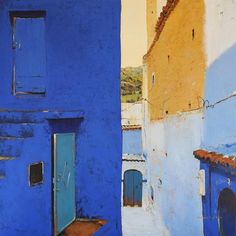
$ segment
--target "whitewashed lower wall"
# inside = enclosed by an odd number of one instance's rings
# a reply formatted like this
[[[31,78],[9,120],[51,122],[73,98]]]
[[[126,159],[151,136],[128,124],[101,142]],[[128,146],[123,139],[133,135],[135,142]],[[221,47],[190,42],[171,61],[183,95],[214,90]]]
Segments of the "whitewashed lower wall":
[[[202,205],[201,197],[199,194],[199,182],[198,175],[200,164],[193,156],[193,151],[200,147],[202,136],[202,124],[203,118],[201,112],[192,112],[169,117],[163,120],[152,123],[146,121],[143,132],[144,144],[144,150],[147,160],[148,188],[153,188],[154,192],[154,202],[148,201],[158,222],[163,221],[163,235],[180,236],[186,235],[199,236],[203,236]]]

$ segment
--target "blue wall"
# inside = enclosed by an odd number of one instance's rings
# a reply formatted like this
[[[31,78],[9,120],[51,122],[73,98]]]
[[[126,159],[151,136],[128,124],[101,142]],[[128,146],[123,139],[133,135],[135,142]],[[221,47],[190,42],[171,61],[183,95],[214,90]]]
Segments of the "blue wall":
[[[120,191],[121,177],[121,167],[120,92],[120,0],[114,0],[79,1],[47,0],[37,1],[25,0],[0,1],[0,55],[5,55],[0,62],[0,138],[0,155],[15,157],[15,159],[0,162],[0,172],[2,176],[0,188],[0,235],[23,236],[47,236],[52,235],[52,201],[51,197],[52,189],[51,135],[58,131],[62,132],[75,131],[77,135],[76,178],[76,195],[77,217],[102,218],[108,221],[106,228],[107,235],[121,235]],[[45,22],[46,60],[45,96],[31,95],[13,96],[12,91],[13,57],[12,42],[12,28],[9,15],[9,10],[46,10]],[[28,164],[43,161],[45,165],[43,184],[33,187],[29,187],[28,180]]]
[[[235,138],[236,128],[235,124],[236,116],[236,97],[231,98],[213,106],[208,107],[205,111],[204,124],[204,133],[202,147],[206,149],[227,155],[235,155],[236,151],[236,136]],[[232,190],[236,193],[236,184],[235,171],[228,168],[221,167],[220,165],[216,166],[209,165],[203,162],[201,166],[206,172],[206,195],[203,199],[204,230],[205,236],[217,236],[218,232],[217,211],[219,194],[224,188],[228,188]],[[236,44],[235,44],[219,57],[208,69],[206,75],[205,95],[206,105],[211,105],[236,91]]]
[[[123,130],[123,154],[134,154],[141,155],[142,153],[142,137],[141,129],[136,129],[138,130]]]
[[[236,104],[236,97],[227,100],[214,106],[214,108],[210,108],[206,110],[205,114],[204,133],[204,137],[203,144],[206,146],[215,147],[222,144],[228,144],[235,143],[236,141],[235,135],[236,131],[235,121],[236,119],[236,112],[235,108]],[[212,104],[226,97],[236,90],[236,78],[235,80],[236,72],[236,45],[234,45],[223,54],[208,68],[206,76],[205,95],[205,100]]]
[[[229,189],[236,194],[236,183],[235,170],[231,170],[230,168],[226,168],[221,166],[209,165],[203,162],[201,164],[201,168],[205,170],[206,176],[206,195],[203,199],[203,206],[204,228],[204,236],[220,236],[218,230],[218,202],[220,193],[225,189]],[[233,236],[236,231],[232,232]],[[231,220],[235,219],[232,218]]]

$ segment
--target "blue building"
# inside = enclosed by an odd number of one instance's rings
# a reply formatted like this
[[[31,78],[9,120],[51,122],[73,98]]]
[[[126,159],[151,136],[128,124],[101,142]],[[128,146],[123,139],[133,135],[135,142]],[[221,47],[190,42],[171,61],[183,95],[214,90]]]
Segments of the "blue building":
[[[140,207],[144,205],[146,201],[147,195],[147,185],[142,183],[146,182],[146,164],[142,149],[142,103],[122,103],[122,132],[123,136],[122,157],[122,182],[123,180],[122,189],[122,205],[132,207]]]
[[[205,193],[202,198],[203,206],[204,232],[204,236],[231,236],[236,235],[236,140],[235,138],[236,128],[235,124],[236,116],[235,108],[236,104],[236,82],[235,78],[236,72],[236,45],[234,44],[223,53],[210,65],[206,73],[205,100],[204,128],[202,149],[194,152],[195,157],[201,161],[201,169],[205,171]]]
[[[124,155],[138,155],[138,156],[142,155],[142,133],[141,126],[136,125],[130,126],[124,126],[123,129],[123,142],[122,151]]]
[[[142,131],[140,125],[123,125],[122,129],[123,139],[123,150],[122,167],[123,189],[123,198],[122,196],[123,202],[122,206],[127,206],[136,207],[134,206],[142,207],[143,203],[143,178],[145,174],[145,160],[142,153]]]
[[[24,0],[0,1],[0,4],[0,109],[0,173],[1,177],[0,190],[0,236],[44,236],[57,235],[76,218],[103,219],[107,222],[96,235],[121,235],[120,189],[121,169],[120,87],[120,0],[107,1],[101,0],[92,1],[82,0],[58,1],[46,0],[38,1]]]
[[[236,189],[236,162],[235,157],[229,156],[227,154],[223,155],[225,150],[222,149],[220,153],[214,152],[210,152],[202,150],[199,150],[194,153],[197,158],[201,161],[201,168],[205,173],[205,180],[206,178],[205,187],[206,191],[205,196],[202,197],[203,205],[204,233],[204,235],[209,236],[219,235],[220,236],[230,236],[236,235],[236,195],[235,197]]]

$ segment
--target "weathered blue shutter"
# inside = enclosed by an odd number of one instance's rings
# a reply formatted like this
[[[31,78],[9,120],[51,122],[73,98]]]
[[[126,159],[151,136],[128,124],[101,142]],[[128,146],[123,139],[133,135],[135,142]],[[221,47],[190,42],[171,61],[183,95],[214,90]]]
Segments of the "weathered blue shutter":
[[[132,171],[126,171],[124,175],[124,194],[123,196],[124,206],[133,206],[133,190],[134,192],[133,185],[133,178]]]
[[[123,196],[124,202],[124,206],[142,206],[142,175],[139,171],[133,170],[129,170],[125,172],[124,179],[124,198]]]
[[[15,20],[14,38],[13,47],[15,51],[15,89],[15,93],[45,93],[46,56],[45,49],[45,18],[23,18],[17,17]]]
[[[133,172],[134,184],[134,197],[133,195],[134,201],[134,207],[135,205],[142,206],[142,174],[140,172],[136,171]]]

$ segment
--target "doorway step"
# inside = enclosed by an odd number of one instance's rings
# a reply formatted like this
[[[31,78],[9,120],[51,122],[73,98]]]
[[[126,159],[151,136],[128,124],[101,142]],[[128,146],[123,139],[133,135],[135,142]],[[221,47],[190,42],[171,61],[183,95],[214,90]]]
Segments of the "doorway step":
[[[94,234],[96,232],[103,226],[107,223],[105,220],[93,219],[77,219],[70,225],[66,228],[60,236],[90,236]]]

